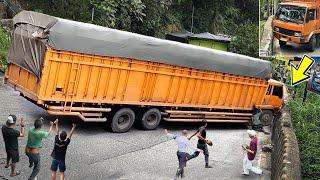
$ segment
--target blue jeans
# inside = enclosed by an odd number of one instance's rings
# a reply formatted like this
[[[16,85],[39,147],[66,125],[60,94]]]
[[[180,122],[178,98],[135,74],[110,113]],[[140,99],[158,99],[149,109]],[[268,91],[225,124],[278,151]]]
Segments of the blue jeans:
[[[39,172],[40,170],[40,155],[39,153],[33,154],[35,153],[26,152],[27,157],[28,155],[29,160],[29,164],[34,166],[33,169],[33,170],[29,178],[29,180],[31,180],[35,178]]]

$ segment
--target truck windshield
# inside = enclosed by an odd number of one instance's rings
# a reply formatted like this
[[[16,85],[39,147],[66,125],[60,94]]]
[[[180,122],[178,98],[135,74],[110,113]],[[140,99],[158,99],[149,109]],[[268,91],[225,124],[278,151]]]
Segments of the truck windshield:
[[[306,8],[304,7],[293,6],[285,5],[280,5],[279,9],[277,10],[275,18],[278,20],[280,20],[286,22],[290,22],[298,24],[303,24],[304,22],[306,12]]]

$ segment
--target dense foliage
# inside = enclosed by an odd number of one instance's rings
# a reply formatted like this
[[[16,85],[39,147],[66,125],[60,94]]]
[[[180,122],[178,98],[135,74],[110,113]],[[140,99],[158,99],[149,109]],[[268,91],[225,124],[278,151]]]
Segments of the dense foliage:
[[[320,96],[313,93],[308,92],[307,98],[304,104],[302,103],[302,99],[305,85],[303,84],[298,87],[295,99],[290,101],[289,105],[291,110],[291,116],[293,121],[295,132],[298,140],[299,146],[303,180],[317,180],[320,176],[320,107]]]
[[[258,36],[259,30],[258,26],[259,20],[259,1],[253,0],[226,0],[222,1],[202,0],[71,0],[67,1],[63,0],[21,0],[24,7],[30,10],[38,11],[64,18],[80,21],[94,23],[100,25],[147,35],[163,38],[165,33],[183,30],[193,31],[194,33],[210,32],[214,34],[226,34],[232,36],[234,41],[231,45],[231,49],[235,52],[257,57],[258,55]],[[192,24],[192,18],[193,6],[194,8],[193,25]]]
[[[6,68],[7,51],[9,46],[9,42],[10,42],[9,36],[0,25],[0,71],[4,71]]]

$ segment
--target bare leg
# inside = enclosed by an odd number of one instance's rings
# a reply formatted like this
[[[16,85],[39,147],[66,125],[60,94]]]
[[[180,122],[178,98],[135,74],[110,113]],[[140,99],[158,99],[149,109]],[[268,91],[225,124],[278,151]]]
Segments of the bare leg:
[[[52,180],[56,180],[56,172],[54,171],[52,171],[51,176],[52,176]]]
[[[11,158],[7,157],[6,165],[5,168],[8,168],[10,165],[10,159]]]
[[[16,172],[15,171],[15,167],[16,169],[15,163],[11,163],[11,176],[14,176]]]
[[[64,180],[64,172],[60,172],[60,180]]]

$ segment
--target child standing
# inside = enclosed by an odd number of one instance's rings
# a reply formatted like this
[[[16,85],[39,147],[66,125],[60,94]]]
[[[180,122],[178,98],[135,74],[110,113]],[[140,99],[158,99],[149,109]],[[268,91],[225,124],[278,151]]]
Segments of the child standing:
[[[55,123],[56,128],[56,132],[54,148],[51,155],[52,157],[51,172],[52,170],[52,180],[56,180],[56,176],[58,168],[59,168],[60,174],[60,180],[64,180],[64,173],[66,169],[65,160],[65,159],[67,148],[70,142],[70,140],[75,129],[76,125],[77,124],[72,124],[72,127],[68,135],[66,132],[67,131],[61,131],[60,135],[59,133],[59,129],[58,120],[56,120]]]

